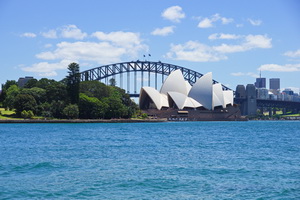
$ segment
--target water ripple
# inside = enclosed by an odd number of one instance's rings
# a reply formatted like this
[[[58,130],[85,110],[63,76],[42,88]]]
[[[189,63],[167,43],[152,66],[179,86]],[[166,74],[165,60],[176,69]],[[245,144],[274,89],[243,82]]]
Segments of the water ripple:
[[[0,131],[0,199],[300,199],[300,122],[196,122],[176,123],[138,124],[2,124]]]

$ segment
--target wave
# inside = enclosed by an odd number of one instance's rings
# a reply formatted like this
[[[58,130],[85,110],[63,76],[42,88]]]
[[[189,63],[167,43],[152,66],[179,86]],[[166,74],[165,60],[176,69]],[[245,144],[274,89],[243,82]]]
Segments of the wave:
[[[49,162],[41,162],[37,163],[31,163],[15,165],[2,166],[2,173],[0,173],[1,175],[5,175],[5,176],[16,173],[18,174],[19,173],[23,174],[24,173],[32,173],[44,171],[50,171],[55,169],[56,170],[62,167],[56,164]]]

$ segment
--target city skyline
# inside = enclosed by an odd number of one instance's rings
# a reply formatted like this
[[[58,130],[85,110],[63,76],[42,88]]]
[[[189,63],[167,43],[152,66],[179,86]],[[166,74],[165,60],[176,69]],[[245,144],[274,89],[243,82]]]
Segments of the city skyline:
[[[16,80],[20,77],[33,76],[38,79],[45,77],[60,80],[66,76],[68,63],[79,62],[82,71],[106,64],[135,60],[143,60],[145,55],[150,55],[146,59],[179,65],[189,68],[204,74],[210,72],[214,72],[214,78],[230,88],[235,89],[236,85],[254,83],[259,76],[260,70],[265,78],[280,78],[281,89],[290,88],[299,94],[300,56],[300,35],[299,12],[300,4],[297,0],[279,1],[253,1],[249,2],[229,1],[225,2],[221,1],[207,2],[194,0],[165,2],[157,1],[121,1],[115,0],[107,2],[90,1],[86,2],[74,1],[45,1],[41,2],[36,0],[22,1],[0,1],[1,49],[0,84],[8,80]]]

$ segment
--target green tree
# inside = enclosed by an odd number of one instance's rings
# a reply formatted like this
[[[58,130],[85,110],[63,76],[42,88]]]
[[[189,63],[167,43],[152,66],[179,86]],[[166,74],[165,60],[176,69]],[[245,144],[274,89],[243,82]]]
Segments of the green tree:
[[[17,82],[14,80],[7,80],[5,84],[2,84],[2,91],[0,95],[0,102],[3,102],[5,100],[7,93],[8,88],[10,88],[10,86],[15,85],[17,86]]]
[[[29,118],[30,119],[34,117],[34,113],[30,110],[29,111],[23,110],[21,113],[21,117],[25,118],[23,119]]]
[[[80,93],[83,93],[90,97],[95,97],[99,99],[100,100],[105,97],[108,97],[110,94],[110,89],[105,84],[98,81],[84,81],[80,83]]]
[[[7,109],[12,109],[14,108],[14,104],[16,99],[16,97],[20,92],[20,90],[17,85],[11,85],[8,89],[6,95],[6,97],[3,102],[3,106]]]
[[[118,93],[119,98],[121,98],[122,104],[126,106],[127,112],[127,116],[124,116],[122,117],[129,118],[136,114],[136,113],[139,108],[137,104],[132,100],[130,99],[130,95],[125,92],[125,90],[118,87],[114,87],[111,89],[116,90],[114,91]]]
[[[112,79],[109,79],[109,85],[112,86],[116,86],[116,80],[114,78],[110,78]]]
[[[113,95],[109,97],[104,99],[104,101],[108,106],[108,110],[105,115],[105,118],[109,118],[107,119],[114,118],[122,118],[128,115],[126,107],[123,105],[121,100],[118,96],[114,95]]]
[[[107,104],[99,100],[98,98],[94,97],[89,97],[86,95],[82,93],[80,93],[79,100],[79,108],[80,118],[90,119],[94,119],[103,118],[107,112],[108,106]]]
[[[41,88],[35,87],[31,88],[26,88],[22,89],[20,93],[23,94],[28,94],[34,97],[37,103],[37,104],[41,104],[45,102],[46,100],[46,90]]]
[[[109,118],[113,117],[116,118],[129,118],[133,116],[137,111],[138,110],[138,106],[131,100],[129,94],[126,94],[125,90],[122,89],[118,87],[115,87],[109,86],[110,90],[110,95],[109,99],[111,99],[106,101],[109,103],[110,107],[109,109],[115,111],[108,115],[106,116]]]
[[[69,102],[67,90],[67,86],[60,82],[54,82],[44,88],[46,89],[47,102],[51,103],[53,101],[62,101]]]
[[[36,83],[36,87],[43,88],[41,89],[46,89],[46,87],[54,83],[55,81],[56,83],[56,81],[52,79],[43,78],[41,79]]]
[[[16,110],[17,117],[18,116],[20,116],[22,111],[24,110],[28,111],[30,110],[35,111],[37,106],[37,104],[33,96],[28,94],[18,94],[14,102],[14,107]]]
[[[52,116],[56,118],[62,118],[64,117],[63,110],[66,106],[66,102],[65,101],[57,100],[58,101],[53,100],[50,105],[50,111]]]
[[[78,118],[79,114],[79,110],[77,105],[75,104],[70,104],[64,108],[63,111],[64,115],[69,119],[74,119]]]
[[[24,109],[21,113],[21,117],[25,119],[26,117],[27,119],[28,112],[25,110]]]
[[[36,110],[36,115],[40,116],[44,116],[44,113],[49,113],[49,116],[52,116],[51,111],[51,105],[47,102],[40,104],[37,105]]]
[[[17,87],[17,82],[14,80],[7,80],[5,84],[3,85],[2,86],[2,90],[8,90],[9,87],[13,85],[16,85]]]
[[[67,89],[71,103],[73,104],[77,104],[79,100],[79,92],[80,76],[79,69],[80,71],[79,65],[76,63],[72,63],[68,65],[68,70],[69,70],[67,78]]]
[[[24,88],[30,88],[37,87],[38,80],[36,79],[30,79],[24,86]]]

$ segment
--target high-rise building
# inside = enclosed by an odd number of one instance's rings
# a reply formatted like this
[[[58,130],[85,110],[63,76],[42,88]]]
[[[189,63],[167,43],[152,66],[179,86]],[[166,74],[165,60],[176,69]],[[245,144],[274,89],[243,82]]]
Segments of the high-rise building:
[[[24,87],[27,82],[32,79],[34,78],[30,76],[25,76],[25,78],[21,77],[18,79],[18,86],[20,87]]]
[[[266,88],[266,78],[262,78],[260,77],[261,78],[256,78],[255,87],[258,88]]]
[[[273,78],[269,79],[269,89],[272,90],[279,90],[280,88],[280,79],[278,78]]]

